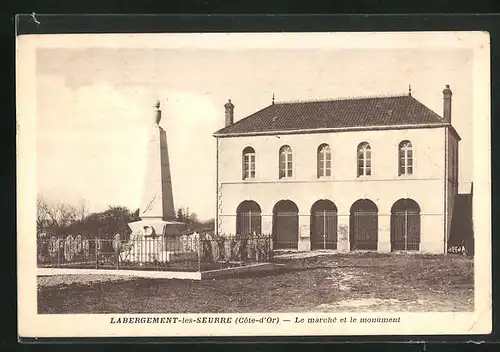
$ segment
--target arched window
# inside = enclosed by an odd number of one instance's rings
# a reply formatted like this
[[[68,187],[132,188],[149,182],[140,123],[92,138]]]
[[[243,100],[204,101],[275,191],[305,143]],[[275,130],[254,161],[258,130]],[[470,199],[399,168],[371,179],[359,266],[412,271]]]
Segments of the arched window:
[[[323,144],[318,147],[317,154],[317,177],[326,177],[331,176],[331,150],[329,145],[327,144]]]
[[[399,175],[411,175],[413,171],[413,155],[412,146],[410,141],[404,141],[399,144],[399,164],[398,171]]]
[[[246,147],[243,151],[243,179],[255,178],[255,150],[251,147]]]
[[[292,168],[293,164],[292,155],[292,150],[290,146],[286,145],[280,148],[279,155],[279,178],[293,177],[291,176],[293,175]]]
[[[367,176],[371,175],[371,149],[370,145],[366,142],[362,142],[364,143],[359,144],[357,150],[357,175],[360,176]]]

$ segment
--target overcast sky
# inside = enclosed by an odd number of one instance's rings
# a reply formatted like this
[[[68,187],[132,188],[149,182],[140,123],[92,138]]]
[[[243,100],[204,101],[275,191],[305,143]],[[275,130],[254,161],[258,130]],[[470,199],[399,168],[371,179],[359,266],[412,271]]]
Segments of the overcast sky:
[[[143,183],[145,149],[148,128],[153,118],[153,106],[157,98],[161,101],[163,113],[161,124],[167,132],[175,207],[187,206],[202,219],[214,218],[215,174],[215,140],[211,134],[224,125],[224,104],[230,97],[235,107],[235,121],[270,104],[273,92],[279,101],[374,95],[407,94],[409,83],[415,98],[442,116],[442,89],[449,83],[453,92],[452,122],[462,139],[460,143],[460,192],[467,192],[470,188],[472,161],[472,52],[465,49],[399,49],[204,49],[182,48],[175,49],[97,48],[89,49],[67,49],[45,48],[37,50],[37,178],[39,194],[51,200],[77,203],[83,200],[91,211],[100,211],[111,205],[124,205],[134,210],[139,207]]]

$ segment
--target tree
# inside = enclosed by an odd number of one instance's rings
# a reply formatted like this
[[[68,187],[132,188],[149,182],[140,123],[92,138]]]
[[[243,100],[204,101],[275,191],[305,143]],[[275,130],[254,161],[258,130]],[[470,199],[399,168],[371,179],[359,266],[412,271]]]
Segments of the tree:
[[[79,202],[81,203],[75,208],[76,210],[76,216],[77,220],[82,221],[83,221],[88,214],[88,211],[84,200],[83,199]]]
[[[134,214],[129,211],[126,207],[118,206],[110,206],[105,212],[100,213],[101,221],[101,228],[105,234],[109,236],[113,236],[117,233],[124,234],[129,234],[130,231],[128,225],[129,222],[140,220],[140,219],[135,218]]]
[[[181,208],[178,208],[176,217],[177,221],[182,222],[184,222],[185,218],[184,220],[184,214],[182,206]]]
[[[73,206],[62,202],[54,203],[47,202],[43,197],[38,197],[37,202],[37,232],[54,232],[68,226],[74,222],[85,217],[85,208],[83,205],[79,208]]]
[[[128,225],[128,223],[140,220],[138,208],[135,212],[131,212],[128,208],[121,206],[111,206],[106,210],[99,213],[93,213],[87,216],[83,221],[75,223],[72,227],[72,231],[81,231],[82,236],[89,237],[99,236],[100,237],[106,237],[111,239],[117,232],[125,238],[129,236],[131,231]]]
[[[138,208],[134,211],[133,216],[133,218],[138,219],[136,220],[140,220],[140,209]]]
[[[78,206],[73,206],[62,203],[50,203],[40,197],[37,201],[37,233],[48,232],[58,236],[63,236],[80,234],[84,238],[92,238],[96,236],[102,237],[108,235],[111,239],[117,232],[126,237],[131,233],[128,223],[140,220],[138,209],[132,213],[128,208],[121,206],[111,206],[103,212],[87,214],[87,210],[83,202]]]
[[[215,227],[215,223],[214,219],[210,219],[205,221],[200,221],[198,217],[197,213],[194,212],[190,213],[188,207],[179,207],[177,210],[176,217],[177,221],[185,223],[188,231],[213,231]]]
[[[39,197],[38,199],[37,197],[37,214],[36,223],[37,233],[39,233],[47,231],[49,223],[48,211],[47,206],[48,208],[48,205],[43,198]]]
[[[188,218],[188,222],[194,224],[199,223],[198,217],[196,213],[191,213]]]

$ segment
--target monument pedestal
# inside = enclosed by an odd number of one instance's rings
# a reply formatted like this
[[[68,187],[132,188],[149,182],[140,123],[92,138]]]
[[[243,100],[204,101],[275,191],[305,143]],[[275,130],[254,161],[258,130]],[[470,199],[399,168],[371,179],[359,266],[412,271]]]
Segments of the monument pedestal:
[[[130,261],[139,262],[152,262],[156,261],[165,262],[170,262],[192,260],[196,260],[198,254],[191,250],[187,250],[180,240],[181,232],[185,228],[185,224],[178,222],[166,221],[159,219],[143,219],[139,221],[130,223],[129,226],[132,230],[131,248],[128,256]]]
[[[178,235],[184,230],[186,226],[184,223],[173,221],[165,221],[161,219],[152,219],[144,218],[140,220],[128,224],[133,233],[137,233],[144,232],[145,236],[161,235],[171,237]]]

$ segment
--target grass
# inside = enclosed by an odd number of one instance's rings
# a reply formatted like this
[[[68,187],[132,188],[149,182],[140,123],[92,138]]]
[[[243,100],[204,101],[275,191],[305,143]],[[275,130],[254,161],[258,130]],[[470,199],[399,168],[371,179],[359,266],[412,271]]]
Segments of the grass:
[[[69,283],[64,280],[59,285],[46,286],[39,277],[38,294],[38,309],[40,314],[84,313],[203,313],[285,312],[388,311],[473,311],[473,260],[467,257],[450,255],[446,256],[409,254],[350,253],[346,254],[324,255],[309,258],[276,260],[283,267],[271,273],[248,275],[236,278],[228,278],[206,281],[196,281],[157,279],[136,279],[79,283]]]

